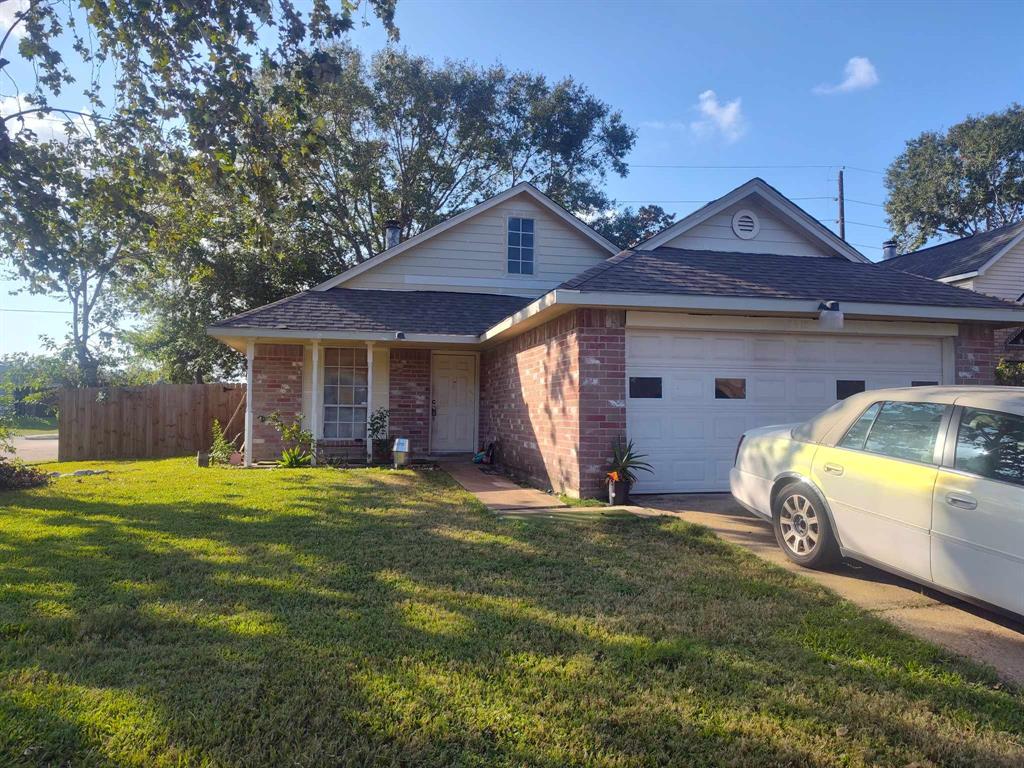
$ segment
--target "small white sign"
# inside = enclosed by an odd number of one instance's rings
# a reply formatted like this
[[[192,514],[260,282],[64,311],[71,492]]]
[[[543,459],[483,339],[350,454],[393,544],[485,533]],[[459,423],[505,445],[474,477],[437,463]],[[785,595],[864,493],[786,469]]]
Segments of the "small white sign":
[[[407,438],[397,438],[394,443],[393,450],[396,452],[408,452],[409,448],[409,442]]]

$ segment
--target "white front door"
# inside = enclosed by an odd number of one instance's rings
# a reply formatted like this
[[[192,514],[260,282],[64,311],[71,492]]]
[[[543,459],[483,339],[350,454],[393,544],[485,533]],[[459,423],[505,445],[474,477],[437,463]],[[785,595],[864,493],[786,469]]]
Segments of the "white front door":
[[[942,382],[942,342],[938,338],[693,330],[627,329],[627,430],[638,451],[648,455],[654,474],[640,473],[636,493],[726,491],[738,440],[743,431],[756,427],[804,421],[857,390]]]
[[[476,359],[474,355],[460,354],[434,354],[432,360],[432,403],[431,450],[442,452],[458,452],[473,451],[476,419]]]

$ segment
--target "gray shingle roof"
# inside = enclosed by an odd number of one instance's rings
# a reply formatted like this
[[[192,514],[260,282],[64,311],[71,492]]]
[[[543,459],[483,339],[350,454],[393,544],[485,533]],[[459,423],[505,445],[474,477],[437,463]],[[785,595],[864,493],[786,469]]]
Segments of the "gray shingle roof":
[[[799,256],[703,251],[662,247],[649,251],[626,251],[562,284],[560,288],[577,290],[787,299],[808,299],[976,308],[1020,308],[1004,301],[922,277],[872,264],[854,262],[841,258],[815,258]]]
[[[982,233],[923,249],[887,260],[880,263],[885,267],[937,279],[974,272],[980,268],[1014,239],[1024,232],[1024,220]]]
[[[430,291],[397,291],[333,288],[325,291],[307,291],[217,322],[212,327],[219,329],[258,329],[327,332],[361,331],[459,335],[477,335],[525,306],[531,299],[516,296]]]

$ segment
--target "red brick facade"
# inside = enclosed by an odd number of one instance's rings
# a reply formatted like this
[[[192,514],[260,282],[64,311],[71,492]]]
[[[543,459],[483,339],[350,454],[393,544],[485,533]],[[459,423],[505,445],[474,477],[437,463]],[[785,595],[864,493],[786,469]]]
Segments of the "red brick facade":
[[[255,461],[272,460],[278,458],[283,448],[279,433],[268,420],[269,415],[277,410],[283,420],[290,421],[299,417],[302,409],[303,346],[299,345],[273,344],[256,344],[254,352],[253,377],[253,445],[252,456]]]
[[[537,484],[572,494],[600,494],[612,442],[625,434],[625,353],[624,312],[597,310],[575,310],[482,353],[480,368],[480,436],[482,442],[497,441],[498,461],[522,473]]]
[[[1001,346],[996,339],[996,333],[990,325],[963,323],[959,327],[959,334],[955,340],[954,347],[955,383],[960,384],[991,385],[995,383],[995,368],[1001,356]]]
[[[431,405],[431,353],[430,349],[394,348],[390,350],[389,383],[389,407],[390,411],[389,430],[391,437],[405,437],[410,439],[410,453],[422,455],[429,452]]]
[[[1024,361],[1024,347],[1020,346],[1009,346],[1009,341],[1019,335],[1024,329],[1019,327],[998,329],[994,333],[997,353],[1001,357],[1009,360]]]

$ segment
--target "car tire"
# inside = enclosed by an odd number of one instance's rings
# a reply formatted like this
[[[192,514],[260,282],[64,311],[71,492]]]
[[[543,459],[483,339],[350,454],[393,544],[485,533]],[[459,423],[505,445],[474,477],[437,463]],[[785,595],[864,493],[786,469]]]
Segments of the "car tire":
[[[841,557],[838,545],[828,516],[819,495],[800,482],[785,487],[778,495],[773,505],[773,527],[778,545],[790,560],[804,567],[815,569],[826,568],[838,562]]]

